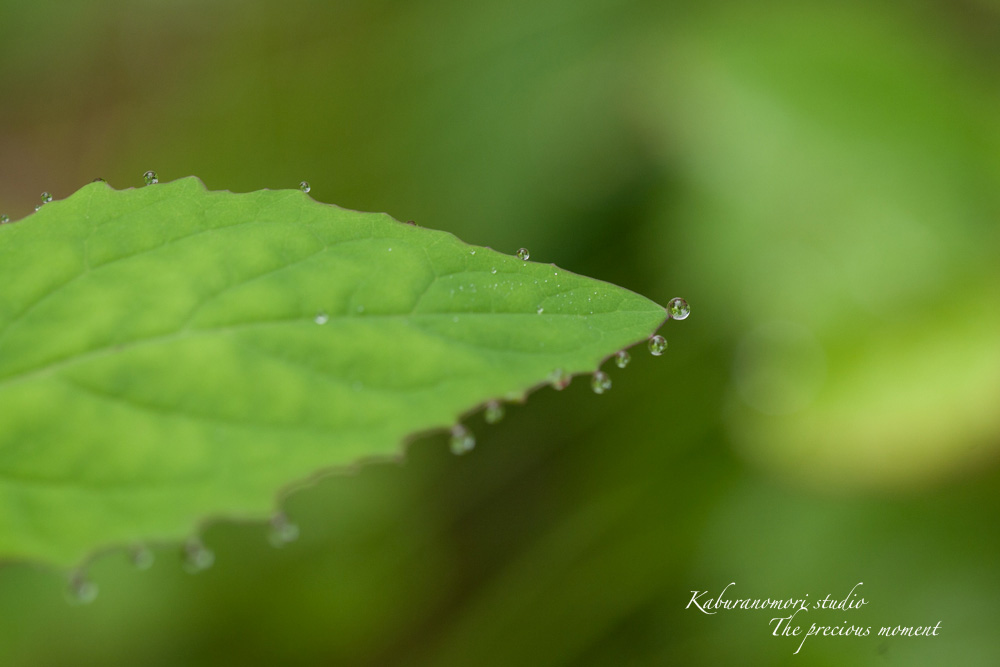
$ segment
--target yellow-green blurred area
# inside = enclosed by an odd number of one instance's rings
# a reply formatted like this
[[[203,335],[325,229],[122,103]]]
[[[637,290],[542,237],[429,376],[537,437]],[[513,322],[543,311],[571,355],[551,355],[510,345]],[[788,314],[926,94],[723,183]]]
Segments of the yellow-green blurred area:
[[[64,575],[22,564],[0,566],[0,665],[894,665],[999,665],[1000,384],[1000,3],[984,0],[892,2],[693,2],[601,0],[241,2],[0,2],[0,210],[17,219],[30,213],[43,190],[60,199],[98,176],[117,188],[139,186],[148,168],[165,181],[194,173],[213,189],[290,188],[307,179],[317,200],[382,212],[510,253],[525,245],[535,259],[620,284],[663,303],[680,294],[693,305],[690,319],[663,327],[671,347],[658,359],[637,348],[627,370],[610,367],[614,390],[597,397],[580,377],[562,394],[543,388],[494,427],[472,418],[476,450],[452,457],[442,435],[417,439],[403,464],[373,464],[291,494],[285,507],[302,538],[281,550],[268,546],[264,525],[215,522],[202,535],[217,564],[195,577],[181,570],[177,546],[160,546],[153,569],[136,572],[123,551],[98,557],[89,571],[101,594],[91,606],[67,605]],[[863,580],[864,609],[800,614],[802,624],[873,626],[872,637],[811,637],[796,656],[798,640],[771,636],[771,611],[724,611],[710,616],[686,607],[694,589],[730,597],[842,597]],[[882,625],[932,625],[942,622],[938,638],[876,637]]]

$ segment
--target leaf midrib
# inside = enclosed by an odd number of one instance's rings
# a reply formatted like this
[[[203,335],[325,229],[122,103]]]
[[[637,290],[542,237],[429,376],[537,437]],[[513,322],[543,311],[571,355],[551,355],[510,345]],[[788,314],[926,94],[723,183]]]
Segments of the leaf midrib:
[[[311,326],[327,326],[315,324],[312,318],[297,317],[249,321],[216,327],[198,328],[187,328],[125,342],[118,342],[88,351],[71,355],[43,365],[13,374],[0,377],[0,388],[9,387],[66,367],[139,346],[167,343],[186,338],[230,332],[253,327],[272,326],[284,326],[295,323]],[[485,313],[458,312],[452,313],[403,313],[348,315],[328,315],[331,321],[355,319],[360,320],[411,320],[416,318],[479,317],[521,317],[530,318],[549,317],[582,318],[624,313],[647,313],[643,310],[617,309],[589,316],[570,313]],[[550,354],[547,352],[533,352],[525,350],[507,350],[512,353],[525,354]],[[422,330],[428,333],[436,334],[450,342],[456,343],[461,341],[441,336],[436,332]]]

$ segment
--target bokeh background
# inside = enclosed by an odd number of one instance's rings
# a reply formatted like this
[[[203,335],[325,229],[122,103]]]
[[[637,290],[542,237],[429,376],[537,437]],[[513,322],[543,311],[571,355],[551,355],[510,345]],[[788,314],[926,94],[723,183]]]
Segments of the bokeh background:
[[[671,348],[659,359],[638,348],[628,369],[610,368],[615,389],[596,397],[580,379],[562,394],[542,389],[495,427],[471,420],[479,442],[471,455],[451,456],[443,435],[413,442],[404,464],[370,465],[353,475],[329,478],[286,499],[302,538],[281,550],[269,546],[263,524],[215,523],[203,534],[217,565],[198,576],[184,573],[175,547],[157,547],[153,569],[137,572],[121,552],[102,556],[90,569],[101,594],[91,606],[67,605],[63,574],[25,564],[0,566],[0,663],[6,665],[893,665],[1000,665],[1000,531],[1000,4],[993,0],[687,2],[604,0],[231,2],[3,0],[0,4],[0,213],[27,216],[44,190],[61,199],[98,176],[119,188],[138,186],[148,168],[165,180],[195,174],[213,189],[289,188],[307,179],[317,200],[393,214],[509,253],[525,245],[535,259],[620,284],[661,302],[682,294],[693,304],[690,319],[663,327]],[[735,597],[843,597],[862,580],[863,610],[801,613],[797,622],[875,626],[871,638],[811,638],[796,656],[797,640],[772,637],[769,611],[704,614],[685,607],[694,589]],[[932,625],[940,620],[940,637],[875,638],[881,625]]]

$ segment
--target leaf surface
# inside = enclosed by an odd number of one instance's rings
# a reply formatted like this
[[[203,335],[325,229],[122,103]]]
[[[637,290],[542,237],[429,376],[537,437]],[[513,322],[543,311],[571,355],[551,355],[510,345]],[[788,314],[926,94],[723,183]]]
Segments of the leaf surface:
[[[400,456],[405,439],[417,433],[449,427],[488,400],[519,400],[559,369],[569,374],[592,372],[610,354],[650,336],[667,317],[660,306],[627,290],[559,269],[465,244],[450,234],[399,223],[387,215],[355,212],[316,202],[300,191],[208,192],[195,177],[120,192],[97,182],[15,224],[0,227],[0,558],[37,560],[68,567],[106,546],[185,539],[208,517],[265,518],[274,512],[278,492],[317,473],[374,458]]]

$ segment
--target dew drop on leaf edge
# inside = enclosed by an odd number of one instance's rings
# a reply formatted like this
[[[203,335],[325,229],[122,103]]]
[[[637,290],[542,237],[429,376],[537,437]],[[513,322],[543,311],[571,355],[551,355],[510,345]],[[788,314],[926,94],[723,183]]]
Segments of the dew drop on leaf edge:
[[[667,341],[662,335],[655,335],[649,339],[648,346],[650,353],[654,356],[661,356],[667,348]]]
[[[51,194],[47,192],[43,192],[41,195],[41,200],[43,204],[51,202],[53,198]]]
[[[309,193],[311,189],[310,183],[306,181],[302,181],[299,185],[299,189],[304,193]]]
[[[562,369],[556,368],[550,375],[550,384],[555,390],[560,391],[569,386],[572,376]]]
[[[596,371],[593,376],[591,382],[591,387],[595,394],[602,394],[611,389],[612,383],[610,377],[602,371]]]
[[[530,257],[530,254],[527,248],[521,248],[516,252],[517,257],[523,261],[527,261]]]
[[[130,561],[135,568],[139,570],[147,570],[153,565],[155,558],[153,550],[145,545],[137,545],[131,549],[129,556]]]
[[[284,513],[277,513],[271,520],[268,535],[268,540],[273,547],[280,548],[298,539],[299,535],[299,526],[289,521],[287,517]]]
[[[67,599],[71,604],[78,605],[82,605],[92,603],[96,598],[99,590],[97,584],[88,579],[84,573],[77,572],[70,576],[67,591]]]
[[[628,352],[623,349],[615,354],[614,358],[616,366],[622,369],[626,368],[631,360],[631,358]]]
[[[489,424],[495,424],[502,420],[505,414],[504,406],[497,400],[487,402],[484,413],[484,420]]]
[[[157,175],[155,171],[150,170],[144,173],[143,178],[145,185],[152,185],[158,183],[158,179]]]
[[[9,223],[10,219],[8,215],[6,214],[0,214],[0,224],[4,224]]]
[[[677,296],[668,302],[667,309],[671,318],[677,320],[684,320],[690,315],[690,307],[686,300]]]
[[[183,548],[184,562],[184,569],[188,572],[194,574],[205,570],[213,565],[215,558],[214,552],[203,545],[200,540],[194,539],[186,542]]]
[[[452,427],[450,441],[450,449],[453,454],[458,455],[462,455],[472,450],[475,445],[475,438],[467,428],[460,424]]]

